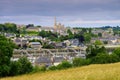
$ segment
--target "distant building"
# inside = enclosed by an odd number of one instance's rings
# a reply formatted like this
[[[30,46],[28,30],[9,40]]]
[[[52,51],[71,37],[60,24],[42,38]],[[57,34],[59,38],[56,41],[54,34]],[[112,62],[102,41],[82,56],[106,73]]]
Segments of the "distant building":
[[[51,58],[49,57],[39,57],[39,58],[35,60],[35,65],[39,65],[40,66],[44,65],[47,66],[51,66],[52,64]]]
[[[56,17],[54,19],[54,28],[56,32],[61,33],[62,33],[62,36],[65,31],[66,33],[66,28],[64,27],[65,26],[60,23],[57,24]]]
[[[38,32],[40,31],[40,28],[38,27],[29,27],[25,30],[27,31],[31,31]]]
[[[28,44],[29,43],[27,39],[18,38],[14,38],[13,41],[18,47],[26,48]]]
[[[42,45],[41,46],[40,42],[30,42],[29,45],[31,48],[37,49],[41,49]]]

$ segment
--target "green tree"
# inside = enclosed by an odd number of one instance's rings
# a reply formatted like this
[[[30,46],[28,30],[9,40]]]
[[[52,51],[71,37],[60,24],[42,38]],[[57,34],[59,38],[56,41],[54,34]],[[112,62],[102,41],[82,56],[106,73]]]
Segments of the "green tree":
[[[4,26],[5,26],[4,30],[8,32],[11,32],[16,33],[17,32],[17,28],[16,24],[12,23],[5,23]]]
[[[21,74],[20,73],[20,71],[21,67],[20,69],[21,64],[17,61],[12,61],[10,64],[10,72],[9,76],[13,76]]]
[[[91,34],[87,33],[84,34],[85,42],[88,43],[89,43],[91,39]]]
[[[19,70],[20,68],[19,74],[25,74],[33,71],[33,67],[29,60],[28,61],[27,57],[21,57],[18,61],[18,62],[20,65],[19,66]]]
[[[70,29],[68,29],[67,32],[69,35],[73,35]]]
[[[90,64],[90,60],[88,59],[76,58],[74,58],[73,61],[73,66],[76,67],[77,67]]]
[[[67,61],[62,61],[58,66],[57,64],[57,69],[61,70],[62,69],[66,69],[72,67],[72,64]]]
[[[13,52],[13,49],[15,46],[12,42],[3,36],[0,35],[0,77],[4,76],[8,76],[10,69],[9,64],[10,66],[10,60],[12,56]]]
[[[102,45],[102,42],[100,40],[96,40],[94,44],[95,45]]]
[[[116,48],[113,52],[113,54],[117,54],[115,55],[119,56],[120,59],[120,48]]]
[[[93,46],[88,46],[88,48],[86,50],[87,54],[86,55],[87,58],[91,58],[96,56],[100,53],[105,53],[106,55],[107,52],[105,47],[104,46],[100,47],[100,46],[95,45]]]
[[[98,33],[98,36],[101,37],[102,37],[102,33]]]

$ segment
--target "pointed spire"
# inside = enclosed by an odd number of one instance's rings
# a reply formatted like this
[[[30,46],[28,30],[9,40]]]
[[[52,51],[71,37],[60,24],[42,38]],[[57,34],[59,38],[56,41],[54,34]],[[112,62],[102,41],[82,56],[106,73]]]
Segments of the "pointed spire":
[[[56,19],[56,15],[54,18],[54,26],[58,25],[57,24]]]

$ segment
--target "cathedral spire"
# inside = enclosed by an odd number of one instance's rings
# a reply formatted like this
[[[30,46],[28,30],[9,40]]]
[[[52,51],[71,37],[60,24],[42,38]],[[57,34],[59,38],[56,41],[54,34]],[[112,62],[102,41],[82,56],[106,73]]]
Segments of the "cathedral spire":
[[[54,26],[56,26],[57,25],[56,16],[54,18]]]

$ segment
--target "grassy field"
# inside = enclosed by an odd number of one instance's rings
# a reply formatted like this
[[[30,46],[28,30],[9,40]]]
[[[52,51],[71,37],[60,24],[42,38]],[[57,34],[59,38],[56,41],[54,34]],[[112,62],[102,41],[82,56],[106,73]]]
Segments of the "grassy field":
[[[19,76],[15,77],[11,77],[5,78],[0,79],[1,80],[120,80],[120,63],[116,63],[112,64],[106,64],[100,65],[102,64],[96,65],[91,65],[77,68],[73,68],[65,70],[57,71],[50,71],[43,73],[39,73],[24,75]]]

